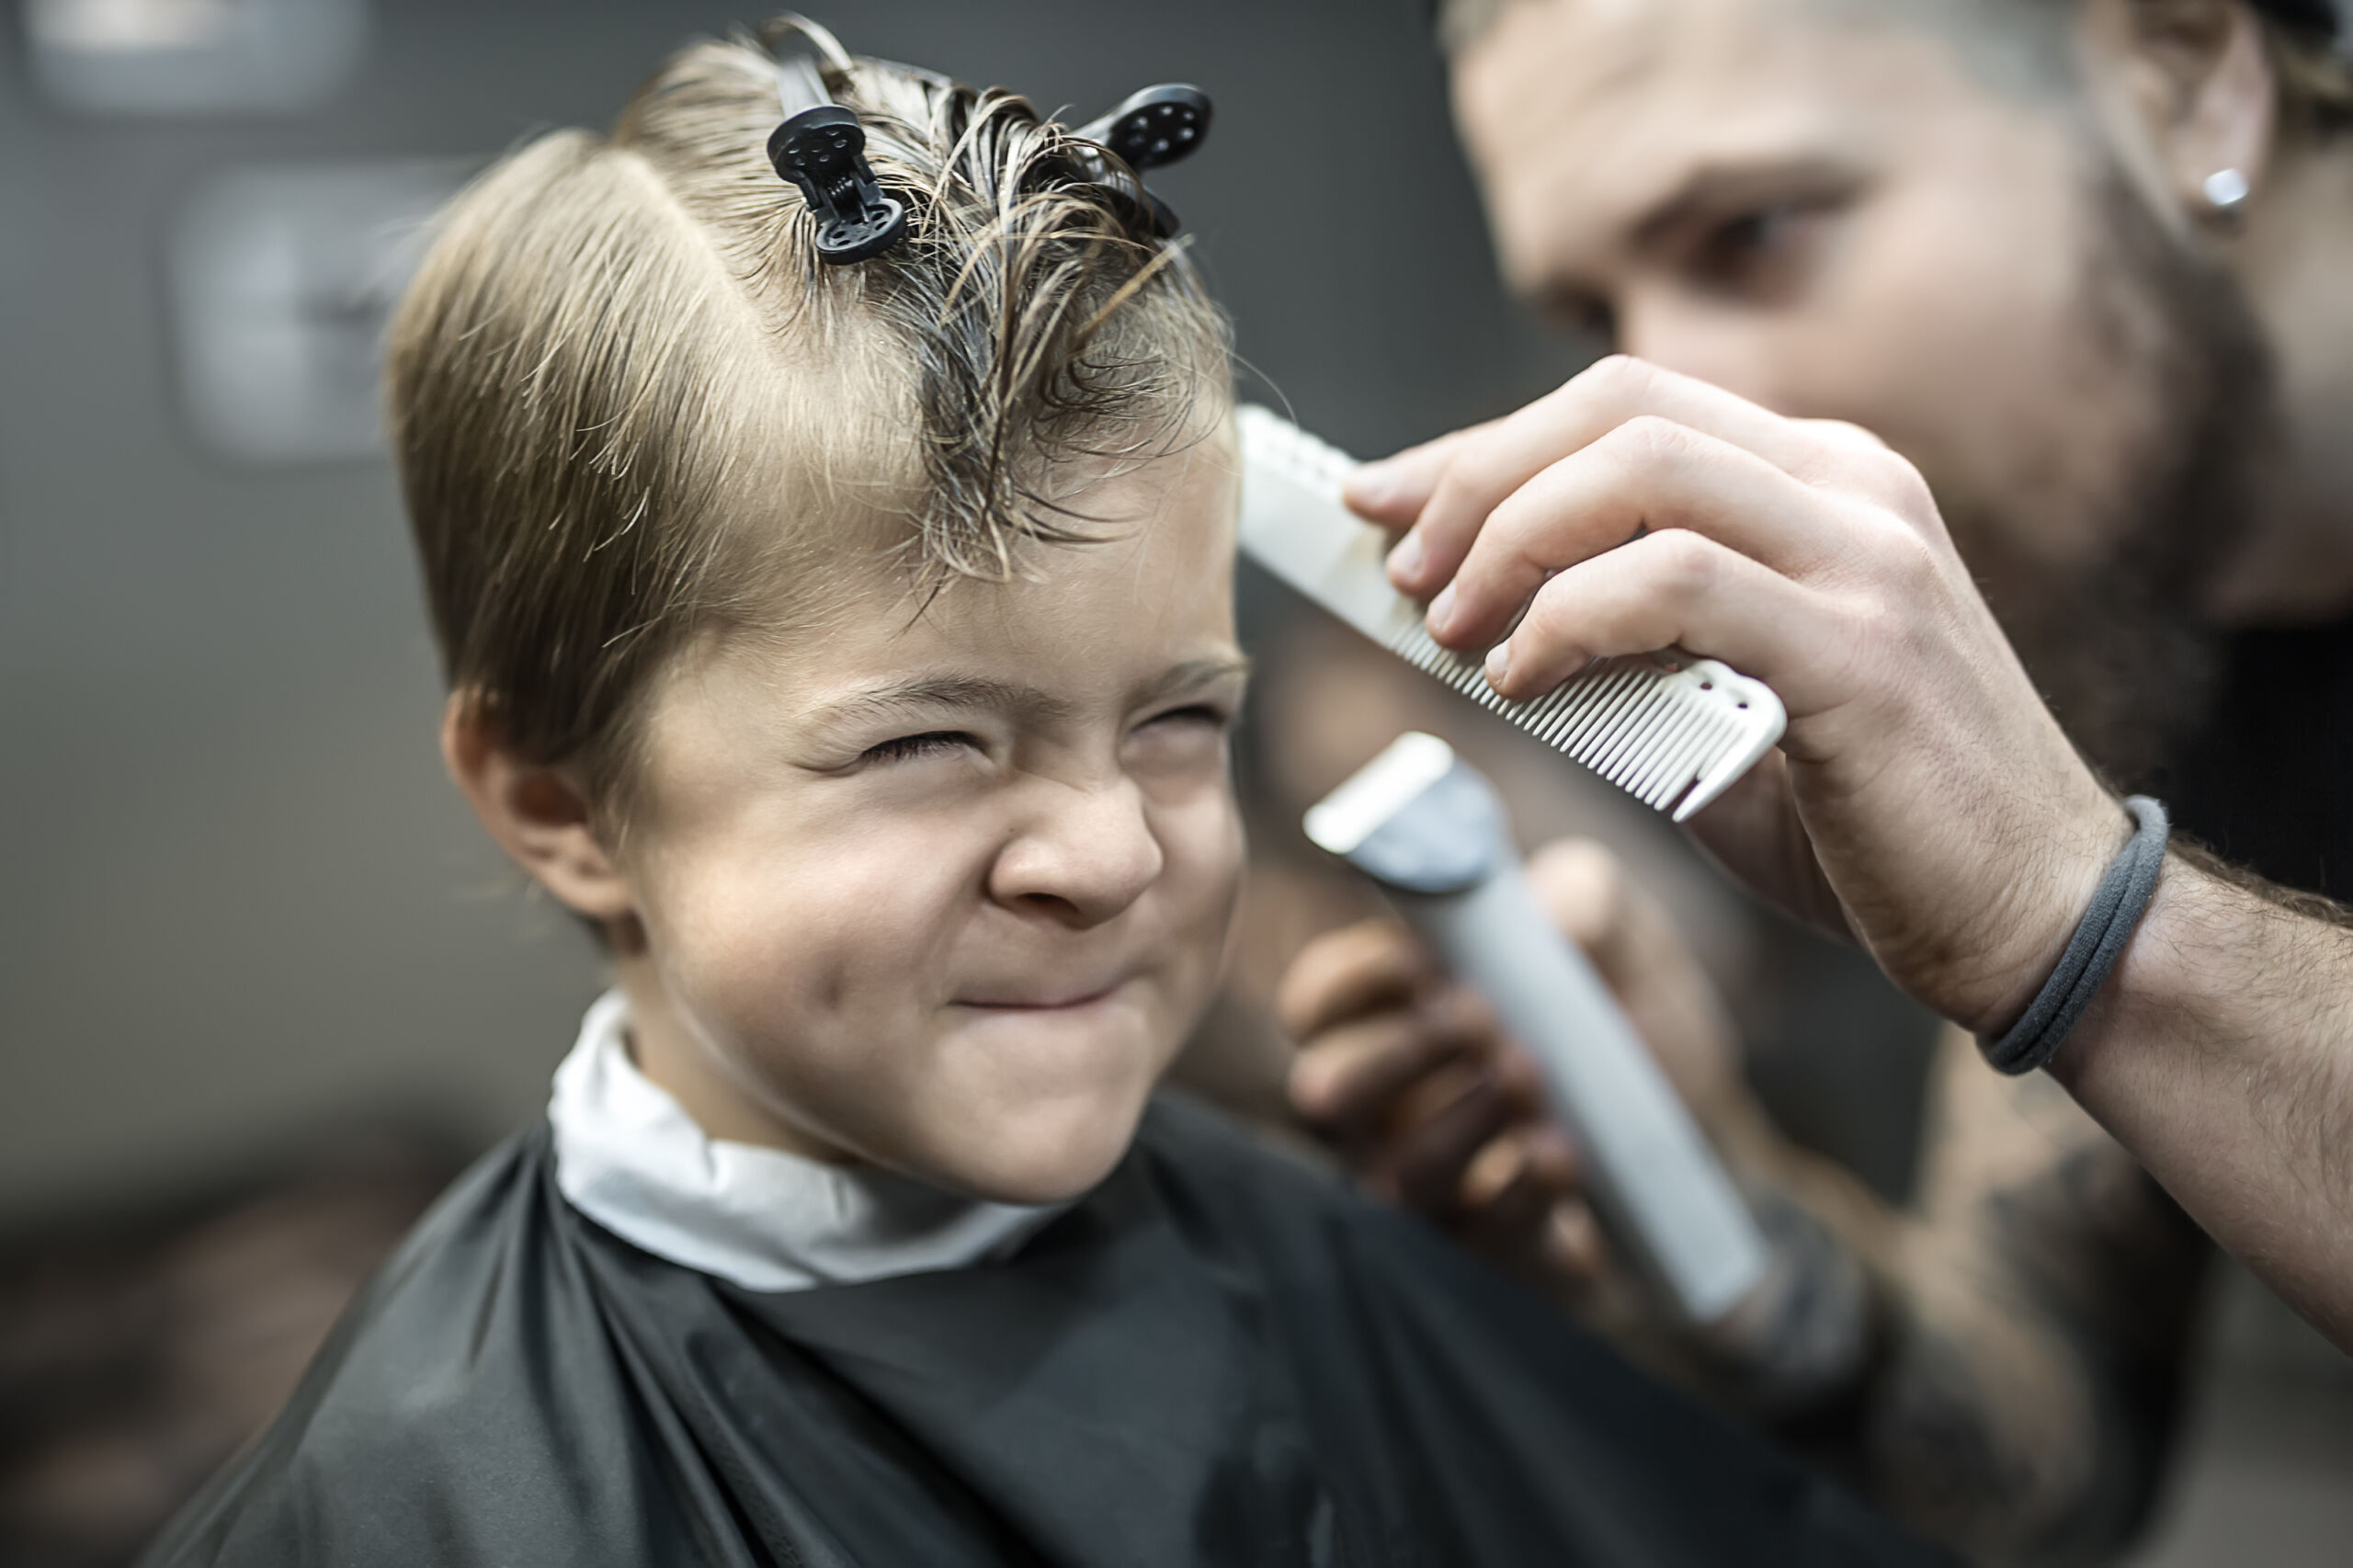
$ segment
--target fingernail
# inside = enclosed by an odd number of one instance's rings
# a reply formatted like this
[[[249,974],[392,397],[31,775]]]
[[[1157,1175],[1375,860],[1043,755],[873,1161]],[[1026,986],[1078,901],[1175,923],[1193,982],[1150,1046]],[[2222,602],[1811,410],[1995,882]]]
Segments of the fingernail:
[[[1426,558],[1426,551],[1417,532],[1409,531],[1391,552],[1386,562],[1387,573],[1392,579],[1409,583],[1417,577]]]
[[[1491,687],[1500,689],[1508,676],[1511,659],[1511,641],[1507,638],[1489,650],[1484,662],[1485,676]]]
[[[1355,470],[1344,484],[1345,496],[1353,506],[1369,509],[1381,507],[1395,497],[1399,488],[1398,474],[1394,465],[1385,460],[1363,464]]]
[[[1426,624],[1433,636],[1442,636],[1453,613],[1456,597],[1455,585],[1449,583],[1438,595],[1428,607],[1426,617]]]

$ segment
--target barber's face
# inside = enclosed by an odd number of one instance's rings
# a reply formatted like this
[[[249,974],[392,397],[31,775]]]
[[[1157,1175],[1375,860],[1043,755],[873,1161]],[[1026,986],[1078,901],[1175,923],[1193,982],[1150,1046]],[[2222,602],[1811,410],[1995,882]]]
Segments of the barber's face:
[[[2195,523],[2157,517],[2189,493],[2181,454],[2224,443],[2200,428],[2209,368],[2185,344],[2183,265],[2061,95],[1999,87],[1941,32],[1817,0],[1521,0],[1455,62],[1455,106],[1510,285],[1547,316],[1793,415],[1847,418],[1873,428],[1920,467],[2037,674],[2063,689],[2066,637],[2087,631],[2079,594],[2099,595],[2121,561],[2165,534],[2150,574],[2183,577]],[[2147,619],[2151,602],[2188,599],[2179,581],[2139,583],[2104,615]]]

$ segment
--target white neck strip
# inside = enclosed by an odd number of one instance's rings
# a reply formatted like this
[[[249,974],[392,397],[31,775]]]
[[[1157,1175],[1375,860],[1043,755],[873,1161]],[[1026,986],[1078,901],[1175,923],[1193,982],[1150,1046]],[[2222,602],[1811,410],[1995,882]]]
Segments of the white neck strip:
[[[581,1212],[646,1252],[754,1290],[783,1291],[956,1268],[1008,1256],[1066,1206],[1020,1207],[973,1200],[877,1167],[830,1165],[771,1148],[710,1139],[673,1097],[643,1076],[628,1055],[626,999],[613,990],[587,1009],[577,1042],[555,1073],[550,1108],[559,1189]]]

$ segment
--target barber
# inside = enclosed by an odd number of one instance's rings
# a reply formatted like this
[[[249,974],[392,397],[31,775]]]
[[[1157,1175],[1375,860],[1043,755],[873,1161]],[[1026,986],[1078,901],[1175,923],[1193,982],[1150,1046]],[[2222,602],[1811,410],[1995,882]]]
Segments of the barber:
[[[1444,645],[1483,655],[1491,684],[1507,699],[1536,697],[1597,658],[1677,645],[1756,675],[1783,697],[1790,720],[1780,751],[1693,825],[1696,838],[1756,891],[1815,924],[1852,933],[1901,988],[1984,1040],[2006,1036],[2044,988],[2103,881],[2143,827],[2081,759],[2008,646],[1913,466],[1856,427],[1785,418],[1698,381],[1612,358],[1509,420],[1407,455],[1361,478],[1354,494],[1366,515],[1406,529],[1391,564],[1400,588],[1430,598],[1429,631]],[[2339,914],[2178,848],[2166,857],[2131,938],[2047,1068],[2208,1230],[2341,1347],[2353,1345],[2353,932]]]
[[[2141,1161],[2184,1208],[2343,1346],[2349,1341],[2348,1053],[2338,1046],[2353,969],[2327,907],[2224,869],[2177,837],[2119,955],[2064,1034],[2029,1030],[2049,1073],[1991,1074],[1968,1040],[2009,1043],[2140,824],[2101,777],[2151,785],[2191,833],[2313,892],[2353,868],[2353,776],[2326,743],[2353,698],[2353,322],[2343,280],[2353,269],[2353,79],[2327,45],[2325,0],[2091,0],[1993,7],[1935,0],[1878,11],[1760,0],[1460,0],[1442,7],[1458,113],[1514,287],[1546,313],[1602,330],[1649,362],[1610,360],[1516,417],[1423,448],[1359,477],[1358,507],[1402,534],[1393,576],[1428,600],[1439,640],[1483,655],[1524,600],[1529,617],[1491,665],[1499,690],[1528,696],[1598,654],[1679,642],[1773,682],[1793,716],[1782,756],[1699,821],[1699,838],[1739,876],[1811,921],[1856,937],[1898,983],[1960,1025],[1938,1059],[1924,1212],[1897,1216],[1835,1178],[1785,1183],[1876,1290],[1844,1337],[1807,1426],[1846,1424],[1875,1494],[1949,1540],[2007,1554],[2063,1557],[2112,1543],[2146,1495],[2178,1383],[2196,1244],[2133,1190]],[[1408,1199],[1478,1238],[1560,1238],[1529,1220],[1532,1195],[1574,1190],[1573,1165],[1528,1134],[1528,1096],[1424,1094],[1481,1031],[1457,1010],[1374,1019],[1411,963],[1394,937],[1353,931],[1310,949],[1288,984],[1301,1108]],[[1787,1147],[1762,1158],[1716,1023],[1667,1001],[1691,978],[1654,918],[1594,916],[1595,855],[1540,866],[1572,929],[1585,917],[1652,1043],[1748,1178],[1790,1171]],[[1556,1246],[1524,1250],[1560,1274],[1584,1266]],[[2051,1085],[2091,1112],[2075,1131]]]

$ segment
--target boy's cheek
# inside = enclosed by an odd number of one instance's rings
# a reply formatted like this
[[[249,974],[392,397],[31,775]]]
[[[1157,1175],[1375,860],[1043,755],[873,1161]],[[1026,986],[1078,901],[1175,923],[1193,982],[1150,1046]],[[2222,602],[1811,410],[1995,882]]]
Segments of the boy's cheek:
[[[940,879],[918,867],[899,877],[852,877],[814,866],[790,874],[792,885],[767,883],[755,872],[736,873],[713,896],[688,940],[699,956],[691,960],[704,985],[733,994],[745,1006],[768,1008],[789,1018],[824,1012],[863,1011],[878,1003],[935,999],[944,982],[938,960],[956,922],[950,895],[927,884]]]
[[[1185,883],[1180,895],[1198,905],[1198,918],[1215,925],[1219,941],[1237,903],[1247,851],[1241,813],[1232,789],[1222,782],[1164,817],[1164,843],[1170,846],[1171,871]]]
[[[875,1033],[897,1034],[920,1025],[918,1015],[937,1005],[949,978],[938,971],[956,922],[954,872],[938,862],[877,867],[869,857],[773,858],[748,854],[721,857],[666,881],[648,928],[675,1004],[697,1018],[712,1040],[765,1078],[775,1079],[792,1052],[809,1056],[808,1068],[831,1072],[829,1040],[836,1035],[864,1038],[870,1051]]]
[[[1171,940],[1160,975],[1168,1024],[1176,1038],[1168,1051],[1171,1057],[1208,1006],[1224,971],[1232,925],[1239,903],[1246,865],[1246,843],[1238,809],[1229,790],[1197,801],[1189,811],[1163,817],[1162,841],[1170,858],[1165,876]]]
[[[886,813],[868,813],[813,831],[710,835],[672,854],[650,892],[674,914],[678,937],[702,942],[738,941],[750,948],[779,943],[796,947],[823,937],[870,944],[913,937],[952,913],[954,905],[979,880],[969,828],[961,834]]]

